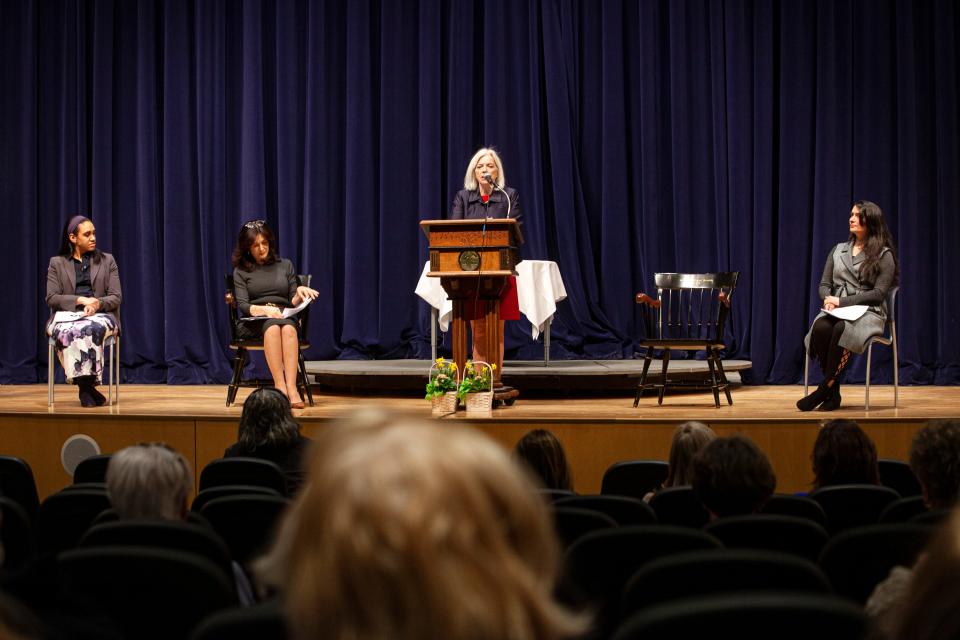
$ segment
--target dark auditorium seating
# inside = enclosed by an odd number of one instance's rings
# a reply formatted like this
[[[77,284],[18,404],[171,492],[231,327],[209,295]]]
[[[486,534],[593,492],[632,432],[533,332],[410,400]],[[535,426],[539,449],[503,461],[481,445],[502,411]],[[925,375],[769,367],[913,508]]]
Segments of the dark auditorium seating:
[[[40,553],[57,552],[73,548],[85,532],[101,512],[111,507],[107,491],[72,489],[48,496],[39,507],[37,522],[38,544]]]
[[[902,497],[922,496],[922,487],[908,464],[903,461],[891,459],[878,459],[878,466],[881,484],[894,490]]]
[[[0,497],[0,514],[2,518],[0,525],[0,540],[4,553],[2,569],[14,572],[27,566],[34,558],[36,554],[35,540],[30,518],[20,504],[7,497]]]
[[[95,455],[84,459],[78,463],[74,471],[73,481],[75,484],[96,482],[105,483],[107,470],[112,454],[104,454],[102,455]]]
[[[614,640],[674,640],[690,638],[736,638],[740,640],[859,640],[866,637],[868,623],[859,607],[835,597],[802,593],[773,594],[749,593],[715,595],[674,601],[643,610],[623,624],[613,637]]]
[[[626,618],[652,605],[679,599],[726,592],[749,591],[763,592],[782,591],[827,594],[832,593],[829,581],[817,565],[810,561],[787,554],[751,549],[711,549],[713,550],[687,552],[653,560],[639,569],[629,581],[625,588],[621,606],[621,618]]]
[[[34,477],[32,470],[26,461],[14,456],[0,455],[0,495],[11,499],[19,504],[31,519],[35,518],[39,505],[38,494]]]
[[[657,522],[656,514],[648,504],[639,499],[621,496],[601,495],[584,495],[559,499],[554,502],[555,507],[588,509],[606,514],[615,520],[618,525],[624,526],[631,525],[652,524]]]
[[[191,511],[195,512],[199,512],[206,503],[213,499],[235,495],[273,495],[277,496],[281,495],[274,489],[268,487],[252,485],[223,485],[221,486],[216,486],[200,491],[194,499],[191,505]]]
[[[552,510],[555,530],[562,545],[566,548],[585,535],[595,531],[617,527],[617,522],[611,517],[601,512],[587,509],[555,506]]]
[[[86,602],[89,609],[107,615],[123,629],[126,637],[141,640],[167,640],[186,637],[199,622],[212,613],[238,604],[231,576],[209,561],[195,554],[163,549],[128,546],[82,548],[64,552],[58,558],[58,565],[66,591],[75,598]]]
[[[915,516],[927,513],[928,510],[923,500],[922,496],[910,496],[895,500],[886,506],[879,518],[879,523],[888,523],[907,522],[912,520]]]
[[[268,601],[244,608],[225,610],[211,615],[198,625],[191,636],[191,640],[286,640],[289,634],[281,606],[275,601]]]
[[[668,462],[656,460],[630,460],[618,462],[610,466],[605,472],[602,479],[601,494],[631,497],[641,499],[648,493],[660,487],[668,475]]]
[[[887,506],[900,497],[895,491],[887,487],[862,484],[845,484],[823,487],[811,493],[810,497],[820,504],[827,516],[827,529],[832,534],[851,528],[877,523],[880,515]]]
[[[202,491],[214,486],[233,485],[257,485],[274,489],[282,496],[288,496],[285,477],[282,470],[273,462],[256,458],[235,457],[214,460],[207,464],[201,472],[198,490]]]
[[[690,486],[678,486],[660,490],[652,497],[650,504],[657,516],[659,522],[666,524],[696,528],[700,528],[708,522],[709,518],[708,513]]]
[[[546,489],[538,489],[538,494],[542,495],[549,502],[553,502],[559,499],[568,497],[577,496],[575,492],[566,490]]]
[[[827,517],[822,507],[814,500],[805,496],[782,494],[775,494],[760,508],[760,514],[785,515],[805,518],[813,521],[826,529],[827,523]]]
[[[808,519],[781,515],[757,514],[753,515],[726,517],[713,521],[704,527],[704,531],[716,537],[728,548],[761,549],[786,553],[816,562],[829,537],[827,531],[820,525]]]
[[[935,529],[929,526],[910,523],[902,524],[878,524],[846,530],[834,536],[824,548],[819,561],[821,567],[830,580],[837,594],[859,602],[864,603],[877,584],[886,578],[894,566],[912,566],[918,555],[925,547]]]
[[[244,566],[265,549],[271,541],[274,529],[282,513],[286,508],[290,501],[280,496],[264,495],[236,495],[218,498],[207,502],[200,511],[200,515],[205,518],[225,542],[234,560]]]

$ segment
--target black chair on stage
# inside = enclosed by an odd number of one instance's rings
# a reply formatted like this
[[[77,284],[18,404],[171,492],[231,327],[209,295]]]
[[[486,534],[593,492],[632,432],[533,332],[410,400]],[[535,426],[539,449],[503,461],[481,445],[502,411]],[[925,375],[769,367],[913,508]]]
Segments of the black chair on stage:
[[[36,515],[39,504],[38,494],[34,477],[32,470],[27,462],[19,457],[4,455],[0,455],[0,496],[4,496],[18,503],[32,520]]]
[[[646,494],[659,488],[666,479],[668,472],[668,462],[656,460],[629,460],[615,463],[606,470],[602,479],[601,494],[624,496],[642,499]]]
[[[240,495],[266,495],[283,496],[277,490],[269,487],[250,485],[223,485],[219,486],[213,486],[199,492],[192,502],[191,507],[192,512],[198,513],[206,503],[213,499],[229,496]]]
[[[867,357],[865,379],[865,409],[870,410],[870,385],[872,357],[872,346],[876,343],[891,347],[893,370],[894,394],[894,407],[898,407],[898,394],[899,390],[898,375],[899,371],[895,313],[899,287],[892,287],[887,291],[885,303],[888,314],[885,329],[882,335],[872,336],[867,342]],[[808,395],[808,386],[810,354],[808,345],[805,358],[804,379],[804,395]]]
[[[572,497],[577,495],[574,491],[551,489],[538,489],[537,493],[542,496],[549,504],[563,498]]]
[[[879,523],[886,524],[908,522],[912,520],[915,516],[926,514],[928,510],[922,496],[911,496],[898,499],[888,504],[879,517]]]
[[[878,524],[848,530],[835,535],[824,548],[819,561],[821,567],[830,580],[837,594],[864,604],[876,585],[887,577],[894,566],[913,566],[919,554],[926,546],[935,530],[932,526],[910,523]]]
[[[5,497],[0,497],[0,543],[4,552],[4,556],[2,566],[5,571],[15,572],[27,566],[36,556],[36,546],[30,518],[25,509],[12,499]]]
[[[272,538],[273,533],[282,513],[290,503],[288,499],[280,496],[262,495],[234,495],[211,500],[202,507],[200,515],[205,518],[224,541],[233,559],[244,566],[259,554],[265,550]]]
[[[555,531],[564,548],[568,548],[576,541],[585,535],[595,531],[618,527],[617,522],[610,516],[598,511],[582,508],[564,507],[555,504],[552,513]]]
[[[105,615],[118,624],[126,637],[141,640],[168,640],[172,638],[186,638],[201,620],[215,612],[238,604],[232,576],[210,561],[196,554],[164,549],[130,546],[103,546],[71,550],[60,554],[57,562],[62,582],[67,593],[90,610]]]
[[[773,551],[797,556],[816,562],[829,537],[825,528],[809,519],[792,516],[761,514],[726,517],[710,522],[704,527],[704,531],[714,536],[729,549],[740,548]]]
[[[827,516],[820,504],[809,497],[785,494],[775,494],[760,508],[760,513],[774,515],[785,515],[809,519],[825,528],[827,524]]]
[[[859,640],[867,636],[867,619],[859,607],[830,595],[803,593],[746,593],[713,595],[670,602],[648,608],[638,613],[622,625],[613,636],[613,640],[675,640],[679,638],[737,638],[741,640],[810,640]]]
[[[919,482],[908,463],[893,459],[878,459],[879,474],[882,485],[894,489],[903,498],[922,495],[922,488]]]
[[[638,499],[621,496],[599,495],[583,495],[559,499],[554,502],[555,508],[565,508],[586,509],[602,513],[610,517],[620,526],[648,524],[652,524],[657,522],[656,514],[648,504]]]
[[[672,555],[649,562],[634,574],[625,588],[621,606],[621,617],[625,618],[652,605],[701,595],[748,591],[765,592],[778,591],[828,594],[832,592],[828,579],[814,562],[786,554],[754,549],[715,549],[704,551],[695,551]]]
[[[288,496],[285,476],[278,465],[270,461],[257,458],[241,457],[232,457],[213,460],[207,464],[201,472],[198,490],[202,492],[213,487],[231,485],[254,485],[272,489],[284,496]]]
[[[712,389],[716,407],[720,407],[719,392],[724,391],[728,404],[732,405],[732,397],[719,352],[725,348],[725,329],[730,310],[731,298],[737,283],[739,272],[698,274],[678,273],[656,273],[654,277],[657,293],[656,300],[642,292],[635,295],[636,302],[641,305],[645,336],[638,345],[646,350],[642,372],[635,396],[634,407],[638,406],[641,395],[646,388],[659,388],[658,404],[662,404],[668,381],[668,369],[672,350],[692,352],[704,350],[709,370],[709,382],[671,382],[669,386],[682,386]],[[647,383],[648,372],[655,350],[661,350],[661,383]]]
[[[37,521],[37,530],[40,553],[58,552],[73,548],[100,513],[112,506],[106,491],[85,490],[71,489],[48,496],[39,507]]]
[[[226,610],[212,614],[201,622],[194,630],[190,640],[285,640],[290,634],[283,611],[278,602],[272,600],[241,608]]]
[[[577,607],[590,606],[597,610],[596,625],[603,638],[608,635],[616,621],[623,588],[636,571],[652,560],[674,554],[695,550],[718,549],[722,546],[717,539],[699,530],[660,524],[611,528],[584,535],[567,550],[564,561],[565,569],[562,591],[569,603]]]
[[[890,503],[901,497],[894,490],[883,486],[860,484],[844,484],[822,487],[812,492],[809,496],[822,506],[827,516],[827,529],[833,534],[846,529],[877,523],[882,512]]]
[[[77,548],[100,547],[139,547],[158,548],[195,554],[208,560],[218,567],[227,575],[232,575],[231,557],[225,543],[218,535],[209,528],[186,522],[168,521],[117,521],[91,526],[79,541]]]
[[[112,454],[104,454],[91,456],[79,462],[74,471],[73,480],[74,484],[87,483],[105,483],[107,470]]]
[[[263,350],[263,340],[259,338],[241,338],[238,331],[240,321],[236,301],[233,274],[225,274],[226,293],[224,297],[229,309],[230,333],[231,338],[229,346],[235,353],[232,377],[228,387],[226,406],[230,406],[235,400],[239,387],[258,387],[263,385],[259,382],[242,380],[243,370],[247,362],[250,350]],[[310,347],[308,332],[309,313],[312,305],[309,305],[298,314],[299,322],[299,341],[297,387],[301,400],[308,402],[310,406],[315,406],[302,352]],[[310,286],[312,275],[297,275],[299,286]]]
[[[650,502],[650,506],[656,514],[659,522],[666,524],[696,528],[702,528],[709,520],[709,514],[694,492],[691,486],[677,486],[663,489],[654,494]]]

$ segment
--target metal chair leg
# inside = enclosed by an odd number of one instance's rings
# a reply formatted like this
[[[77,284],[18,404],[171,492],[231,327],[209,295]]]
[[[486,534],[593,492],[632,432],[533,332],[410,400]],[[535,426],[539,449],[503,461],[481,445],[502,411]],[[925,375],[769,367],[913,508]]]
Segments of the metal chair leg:
[[[809,359],[809,345],[805,349],[804,375],[804,390],[803,395],[807,396],[809,392],[808,389]]]
[[[54,404],[55,369],[54,360],[55,355],[53,342],[48,337],[48,407],[52,407]]]
[[[865,410],[869,411],[870,405],[869,401],[870,389],[871,365],[872,348],[873,344],[872,342],[868,345],[867,352],[866,377],[865,382]]]
[[[898,348],[895,327],[891,326],[891,345],[893,352],[893,368],[895,408],[898,408],[898,391],[899,387],[898,378],[898,372],[899,368],[898,363]]]

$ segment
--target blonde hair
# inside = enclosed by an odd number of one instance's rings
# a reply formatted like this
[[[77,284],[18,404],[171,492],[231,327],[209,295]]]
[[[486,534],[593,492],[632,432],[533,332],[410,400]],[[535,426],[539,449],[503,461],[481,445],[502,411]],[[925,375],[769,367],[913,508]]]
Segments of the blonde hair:
[[[405,419],[387,420],[384,415],[368,414],[326,429],[316,443],[307,486],[284,521],[271,551],[255,565],[262,581],[282,589],[295,639],[332,638],[356,640],[452,638],[534,640],[564,637],[584,631],[583,621],[561,608],[552,598],[560,554],[546,506],[523,472],[498,445],[477,432]]]
[[[193,489],[193,477],[188,461],[179,453],[164,443],[141,443],[118,451],[111,456],[106,476],[107,489],[111,503],[121,519],[158,520],[179,520],[183,518],[187,501]]]
[[[475,174],[476,167],[482,157],[486,155],[490,155],[497,167],[498,175],[495,182],[498,188],[503,189],[506,184],[504,171],[501,160],[495,149],[491,148],[481,148],[475,152],[468,165],[466,171],[464,178],[464,189],[472,191],[478,189],[478,183]]]
[[[669,456],[668,474],[663,484],[664,487],[672,487],[692,484],[694,467],[693,460],[697,453],[716,437],[715,432],[702,422],[694,421],[688,421],[678,425],[674,431]]]

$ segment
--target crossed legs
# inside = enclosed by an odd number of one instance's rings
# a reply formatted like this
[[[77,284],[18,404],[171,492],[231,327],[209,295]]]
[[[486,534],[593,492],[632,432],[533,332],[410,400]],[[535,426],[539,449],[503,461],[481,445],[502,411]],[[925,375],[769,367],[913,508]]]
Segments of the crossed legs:
[[[840,406],[839,377],[849,361],[852,352],[840,346],[839,341],[845,327],[845,321],[830,316],[826,316],[818,319],[813,325],[810,336],[810,351],[818,361],[825,378],[815,391],[797,402],[798,408],[803,411],[810,411],[818,406],[829,411]]]
[[[290,400],[292,406],[299,408],[303,406],[297,388],[298,360],[299,343],[296,327],[291,324],[270,326],[264,331],[263,340],[265,357],[274,382],[274,386]]]

